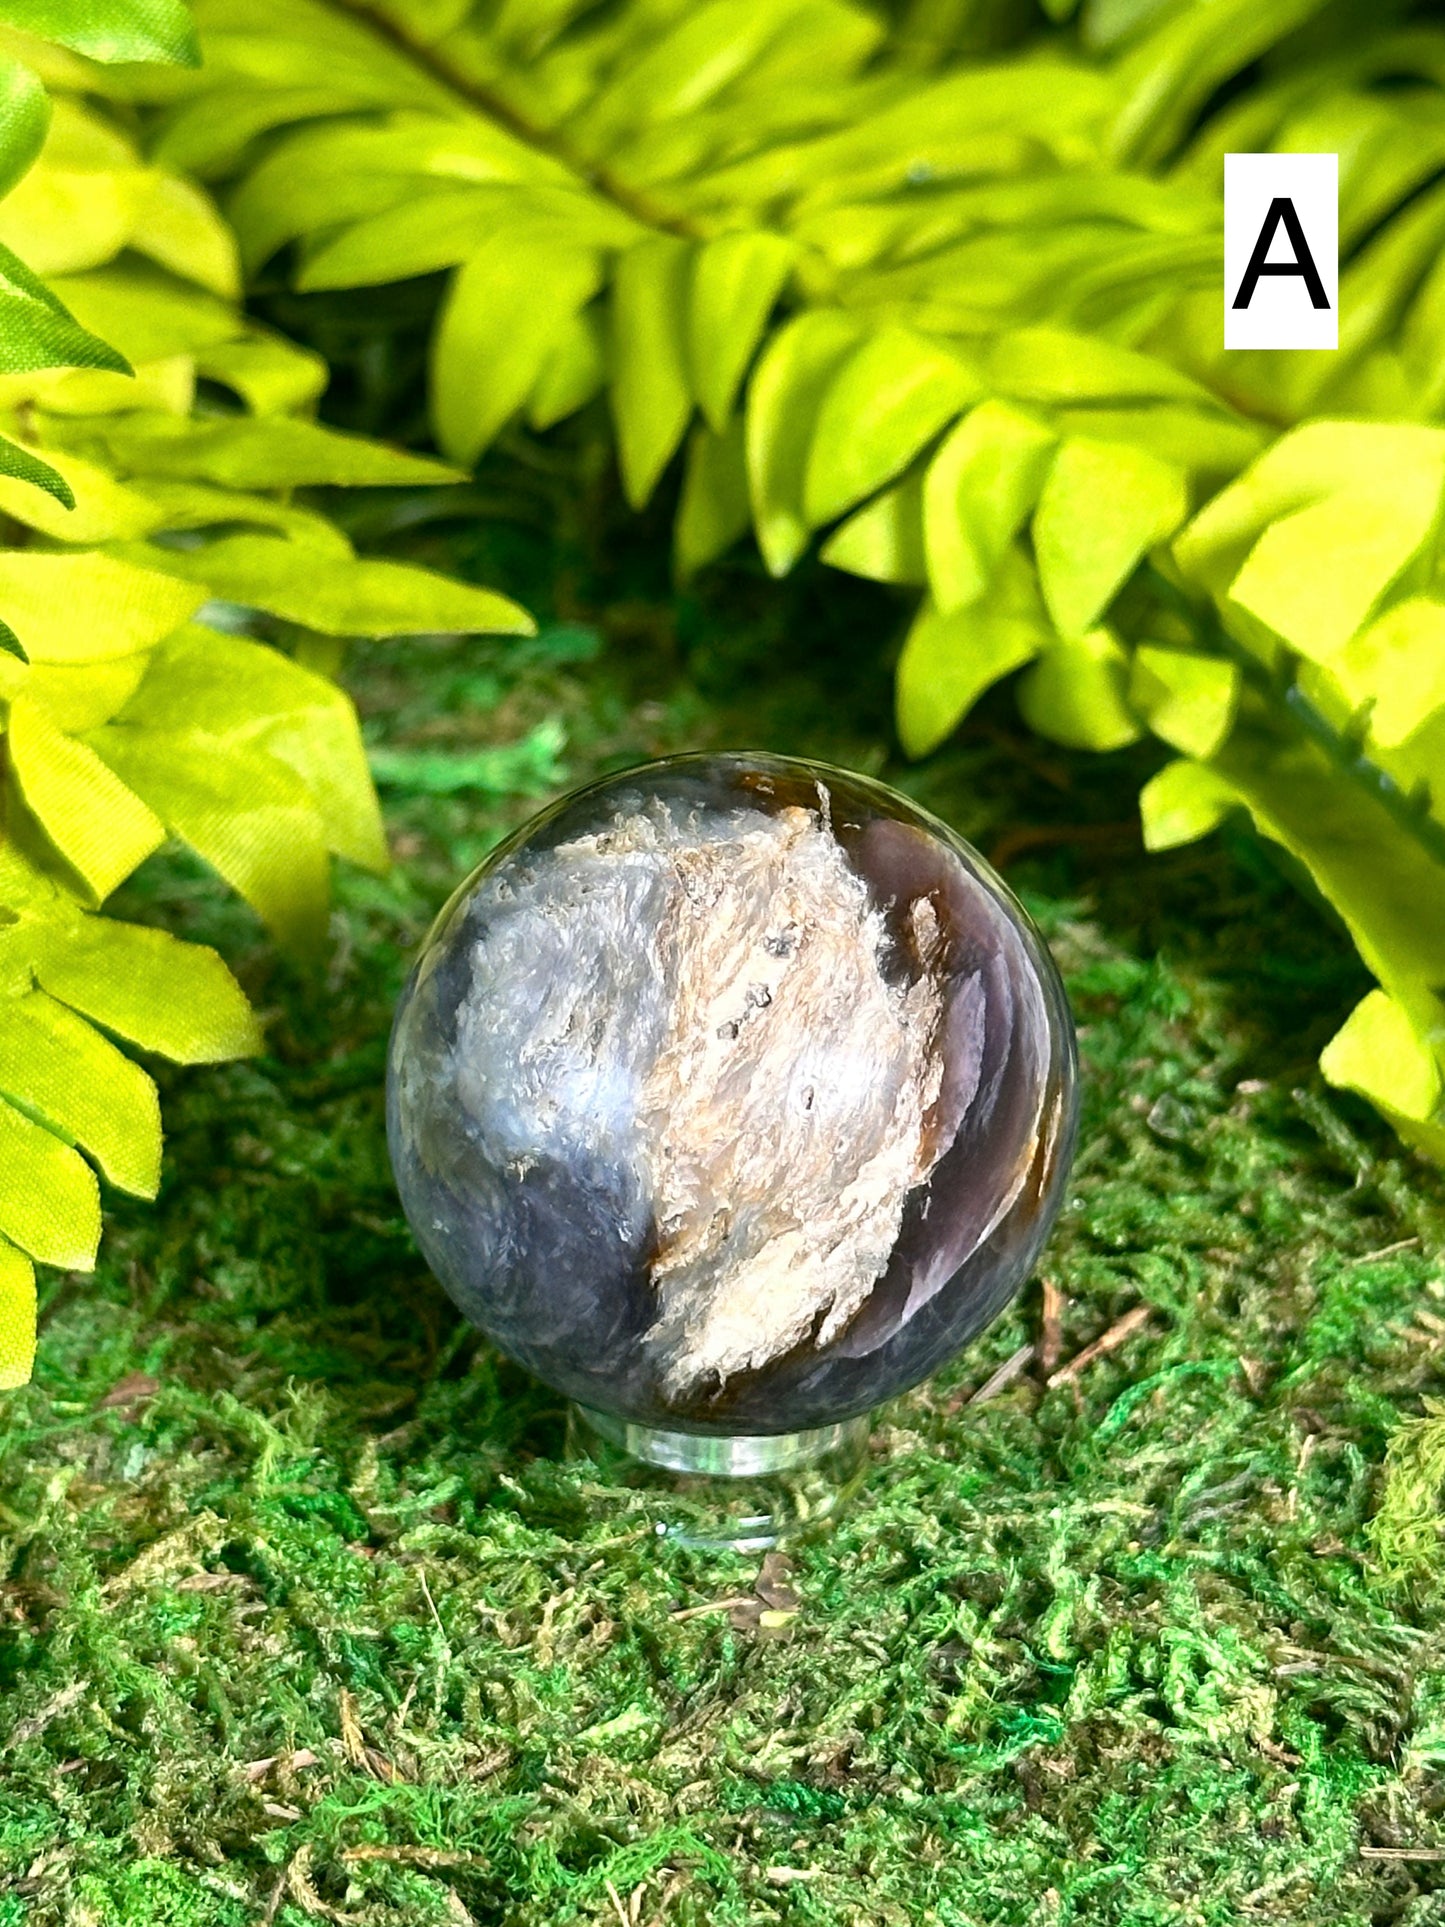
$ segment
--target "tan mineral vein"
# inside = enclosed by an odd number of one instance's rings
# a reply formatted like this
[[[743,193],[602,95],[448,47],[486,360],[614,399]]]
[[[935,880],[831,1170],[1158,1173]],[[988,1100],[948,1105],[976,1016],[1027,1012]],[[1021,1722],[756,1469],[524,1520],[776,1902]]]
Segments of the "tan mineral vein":
[[[684,842],[652,818],[635,818],[607,835],[608,854],[620,859],[642,848],[664,857],[671,881],[656,944],[671,1003],[662,1049],[643,1077],[637,1116],[661,1246],[653,1266],[659,1313],[647,1337],[660,1355],[664,1386],[674,1397],[764,1365],[809,1338],[824,1345],[850,1320],[884,1270],[898,1234],[906,1195],[932,1168],[924,1122],[939,1093],[940,985],[932,971],[903,991],[884,980],[884,923],[835,840],[810,811],[792,807],[771,818],[753,814],[739,835]],[[936,919],[926,900],[914,905],[915,943],[925,957],[937,949]]]

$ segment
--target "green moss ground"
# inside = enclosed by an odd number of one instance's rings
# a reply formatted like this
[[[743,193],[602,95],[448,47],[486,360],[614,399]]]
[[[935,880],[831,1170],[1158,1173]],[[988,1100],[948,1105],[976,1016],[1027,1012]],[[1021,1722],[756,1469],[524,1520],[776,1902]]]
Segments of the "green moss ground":
[[[344,875],[326,981],[291,974],[205,876],[176,860],[155,864],[121,906],[222,945],[269,1020],[264,1060],[165,1077],[169,1159],[158,1206],[115,1204],[97,1276],[48,1280],[37,1381],[0,1409],[0,1927],[609,1922],[997,1927],[1038,1923],[1445,1922],[1445,1656],[1434,1510],[1445,1440],[1422,1401],[1445,1390],[1445,1185],[1313,1073],[1313,1054],[1365,984],[1346,944],[1246,840],[1146,860],[1128,827],[1142,766],[1031,747],[1001,698],[941,758],[910,772],[889,761],[884,652],[899,612],[885,595],[839,580],[768,586],[744,560],[679,598],[657,577],[648,530],[617,551],[556,515],[557,476],[508,467],[424,525],[405,499],[370,503],[361,532],[374,544],[464,567],[527,598],[550,624],[537,644],[426,642],[357,649],[349,671],[379,753],[398,868],[385,882]],[[757,1560],[659,1550],[633,1498],[564,1456],[562,1408],[463,1327],[414,1254],[386,1172],[380,1091],[388,1014],[411,950],[459,874],[557,784],[669,748],[743,743],[818,752],[895,777],[1002,859],[1054,942],[1080,1019],[1088,1092],[1077,1176],[1045,1269],[1063,1291],[1062,1359],[1144,1306],[1128,1341],[1052,1391],[1031,1371],[981,1406],[968,1395],[1042,1327],[1039,1285],[945,1374],[880,1416],[867,1492],[833,1536],[796,1556],[797,1614],[773,1626],[721,1603],[752,1590]]]

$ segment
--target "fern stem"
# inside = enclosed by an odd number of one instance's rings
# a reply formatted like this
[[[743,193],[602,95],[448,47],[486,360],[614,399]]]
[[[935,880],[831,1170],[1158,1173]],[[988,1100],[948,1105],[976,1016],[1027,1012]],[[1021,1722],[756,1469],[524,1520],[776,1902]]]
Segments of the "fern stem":
[[[1435,861],[1445,866],[1445,829],[1428,814],[1428,794],[1423,806],[1333,725],[1304,695],[1297,684],[1291,683],[1283,691],[1282,701],[1304,733],[1316,743],[1339,769],[1365,788],[1401,828],[1414,837]]]
[[[674,210],[665,208],[559,137],[555,130],[531,119],[501,93],[462,72],[370,0],[330,0],[335,9],[363,23],[381,39],[478,112],[485,115],[520,140],[570,169],[584,185],[612,203],[619,211],[653,229],[687,239],[707,239],[706,228]]]
[[[1295,728],[1325,754],[1334,767],[1365,791],[1378,806],[1436,862],[1445,867],[1445,830],[1428,812],[1428,794],[1422,805],[1366,754],[1358,739],[1336,728],[1291,677],[1276,677],[1230,634],[1212,605],[1199,605],[1153,564],[1145,564],[1141,573],[1158,598],[1183,619],[1198,645],[1229,657],[1257,690],[1282,709]]]

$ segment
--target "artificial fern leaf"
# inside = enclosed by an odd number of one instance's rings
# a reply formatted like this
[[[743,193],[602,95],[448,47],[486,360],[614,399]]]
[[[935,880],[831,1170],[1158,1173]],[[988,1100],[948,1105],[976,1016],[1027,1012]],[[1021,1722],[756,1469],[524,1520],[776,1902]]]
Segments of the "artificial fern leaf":
[[[743,422],[739,416],[727,424],[720,435],[701,422],[692,432],[681,501],[675,527],[674,554],[679,577],[684,579],[728,550],[747,529],[751,520]]]
[[[283,244],[345,220],[383,212],[442,186],[521,181],[563,188],[573,185],[567,169],[503,130],[474,119],[449,118],[403,109],[365,123],[322,121],[275,143],[232,197],[227,207],[249,269],[261,267]]]
[[[83,1158],[42,1125],[35,1122],[11,1104],[0,1100],[0,1234],[34,1259],[68,1269],[89,1270],[93,1265],[101,1229],[99,1189],[94,1173]]]
[[[129,365],[123,355],[78,324],[61,301],[9,249],[0,244],[0,375],[59,366],[129,372]]]
[[[1291,30],[1319,10],[1319,0],[1206,0],[1178,8],[1124,55],[1119,74],[1124,97],[1109,129],[1109,152],[1143,162],[1161,159],[1175,146],[1194,115],[1219,85],[1249,65]]]
[[[1385,761],[1439,707],[1441,632],[1431,599],[1414,594],[1433,566],[1433,540],[1445,491],[1445,430],[1360,423],[1318,423],[1289,434],[1201,512],[1173,545],[1184,572],[1210,590],[1243,643],[1262,650],[1271,663],[1283,644],[1303,657],[1301,680],[1341,727],[1363,704],[1375,705],[1384,715],[1372,738]],[[1327,534],[1331,543],[1308,560],[1302,550],[1302,531]],[[1384,600],[1378,621],[1364,627]]]
[[[1161,359],[1081,332],[1056,326],[1037,325],[1001,332],[990,346],[987,371],[991,379],[1016,400],[1041,404],[1174,400],[1207,404],[1214,400],[1205,388]]]
[[[1162,851],[1195,841],[1217,829],[1233,810],[1242,807],[1242,799],[1232,785],[1205,764],[1182,758],[1168,764],[1145,785],[1139,801],[1144,844],[1150,851]]]
[[[122,553],[148,570],[167,571],[188,582],[203,585],[212,597],[264,611],[328,635],[351,636],[413,635],[433,632],[530,634],[535,626],[524,611],[504,597],[413,565],[341,555],[321,557],[309,543],[288,542],[269,534],[222,535],[199,549],[165,549],[152,545],[128,544]]]
[[[1413,516],[1398,490],[1375,494],[1353,489],[1330,495],[1272,523],[1260,537],[1230,588],[1230,599],[1303,654],[1327,662],[1357,630],[1423,544],[1433,525],[1437,503],[1420,501]]]
[[[900,328],[887,327],[874,333],[851,353],[830,382],[821,401],[809,451],[803,489],[805,518],[812,527],[824,525],[893,477],[953,419],[964,405],[980,398],[979,377],[961,359]]]
[[[916,471],[869,502],[834,530],[819,552],[823,561],[869,579],[921,586],[927,579],[924,545],[923,476]]]
[[[1342,787],[1322,754],[1310,743],[1277,743],[1268,733],[1240,727],[1213,762],[1219,774],[1237,790],[1263,832],[1279,842],[1307,867],[1319,888],[1347,922],[1364,959],[1423,1040],[1439,1039],[1445,1016],[1439,989],[1441,956],[1445,954],[1445,892],[1440,888],[1441,867],[1415,838],[1399,835],[1395,820],[1382,802]]]
[[[70,485],[54,463],[45,461],[8,439],[0,437],[0,487],[4,480],[14,480],[47,493],[66,510],[73,509],[75,502]]]
[[[725,430],[740,384],[798,252],[796,244],[786,235],[756,230],[721,234],[698,249],[688,301],[688,359],[697,400],[706,419],[716,434]]]
[[[1068,747],[1098,750],[1116,749],[1136,740],[1144,731],[1127,697],[1129,659],[1117,636],[1104,626],[1052,641],[1019,683],[1019,709],[1029,725],[1043,735]]]
[[[69,736],[77,736],[110,720],[133,693],[147,671],[148,655],[144,651],[103,661],[78,664],[33,663],[25,675],[4,678],[15,694],[31,702],[56,728]]]
[[[319,815],[328,848],[369,870],[384,871],[388,860],[381,822],[352,703],[340,687],[274,650],[240,637],[190,625],[174,633],[157,651],[147,673],[117,718],[119,728],[138,733],[190,727],[225,746],[233,742],[261,749],[300,777]]]
[[[105,1176],[120,1189],[146,1198],[155,1196],[160,1176],[161,1134],[159,1104],[155,1085],[148,1075],[76,1014],[38,989],[0,1005],[0,1094],[95,1159]]]
[[[158,524],[158,515],[154,505],[120,485],[102,468],[51,448],[43,466],[50,470],[63,497],[52,489],[43,495],[28,485],[28,477],[10,476],[0,467],[0,512],[26,527],[67,542],[82,544],[141,534]]]
[[[597,203],[549,189],[506,190],[485,186],[435,192],[422,198],[415,207],[404,206],[376,216],[304,249],[305,261],[296,281],[304,289],[330,289],[370,285],[438,270],[465,262],[502,227],[510,228],[519,247],[551,240],[583,250],[623,246],[639,238],[636,226]]]
[[[818,414],[833,378],[862,339],[861,323],[837,310],[821,309],[798,317],[775,337],[760,363],[749,398],[746,434],[747,461],[754,520],[763,557],[773,575],[786,574],[805,547],[811,527],[804,506],[805,481]]]
[[[1397,750],[1427,719],[1445,708],[1445,603],[1425,596],[1413,596],[1395,603],[1330,657],[1329,666],[1352,714],[1369,704],[1369,732],[1372,742],[1384,750]]]
[[[471,462],[533,394],[567,329],[601,284],[601,263],[596,254],[541,237],[524,236],[505,228],[481,244],[454,280],[436,333],[432,363],[433,405],[438,440],[445,453],[458,462]],[[485,382],[476,379],[479,366],[488,370]],[[546,289],[546,300],[538,300],[538,289]]]
[[[224,746],[235,743],[265,751],[300,777],[320,818],[329,850],[376,872],[388,865],[380,818],[350,698],[332,682],[265,646],[196,626],[177,631],[156,652],[144,679],[118,716],[118,727],[141,736],[150,730],[194,729]]]
[[[328,869],[324,825],[306,783],[288,766],[261,749],[191,728],[139,730],[117,722],[92,733],[89,741],[100,758],[163,824],[198,853],[251,905],[284,947],[314,957],[325,938]]]
[[[157,158],[209,181],[256,136],[296,120],[355,108],[386,109],[399,105],[445,112],[452,103],[449,93],[402,54],[388,47],[368,26],[314,0],[248,0],[240,7],[223,0],[207,14],[205,25],[216,29],[217,37],[205,50],[204,93],[194,102],[184,98],[169,124]],[[222,98],[215,99],[213,83],[223,84]],[[174,89],[167,85],[164,98],[174,99]]]
[[[1235,718],[1240,688],[1239,667],[1216,656],[1144,643],[1134,653],[1128,693],[1129,706],[1147,721],[1151,730],[1165,742],[1193,757],[1207,759],[1223,745]]]
[[[261,1032],[242,992],[218,954],[203,946],[184,943],[159,930],[127,924],[108,917],[91,916],[75,921],[47,920],[30,927],[26,933],[36,981],[54,997],[129,1042],[183,1064],[215,1063],[254,1053],[261,1047]]]
[[[162,267],[222,295],[235,295],[240,292],[239,254],[233,236],[207,197],[190,182],[165,172],[153,184],[149,196],[143,201],[129,238],[129,245]]]
[[[39,80],[29,68],[17,61],[0,60],[0,195],[7,194],[33,164],[44,142],[50,115],[49,101]]]
[[[1321,1053],[1321,1068],[1329,1083],[1355,1091],[1373,1103],[1390,1119],[1402,1137],[1439,1162],[1445,1162],[1445,1078],[1439,1061],[1401,1006],[1382,990],[1370,991]]]
[[[127,502],[142,503],[146,521],[140,533],[210,531],[222,526],[275,531],[290,544],[309,549],[322,557],[347,559],[354,556],[352,545],[343,532],[322,514],[285,495],[270,495],[201,483],[145,477],[126,489]],[[167,572],[174,569],[170,551],[165,564]]]
[[[1001,560],[990,596],[945,613],[926,601],[910,629],[899,664],[897,684],[897,715],[900,740],[909,755],[923,755],[943,740],[983,692],[1008,673],[1032,661],[1053,640],[1032,570],[1018,550],[1009,550]]]
[[[1436,1121],[1428,1110],[1390,1098],[1380,1075],[1366,1075],[1361,1052],[1380,1026],[1409,1026],[1409,1052],[1445,1066],[1445,1004],[1440,996],[1439,957],[1445,953],[1445,838],[1439,782],[1445,675],[1440,672],[1441,634],[1430,600],[1412,593],[1412,580],[1429,572],[1445,479],[1445,431],[1385,424],[1320,422],[1285,437],[1200,514],[1174,545],[1176,560],[1212,593],[1244,661],[1261,653],[1268,667],[1242,684],[1241,723],[1224,737],[1198,779],[1165,774],[1144,795],[1146,835],[1153,845],[1176,841],[1236,802],[1248,808],[1258,828],[1290,850],[1346,922],[1389,1003],[1371,1004],[1329,1059],[1328,1074],[1376,1100],[1411,1141],[1434,1151]],[[1298,539],[1306,519],[1334,543],[1316,551],[1311,578]],[[1293,709],[1271,711],[1269,693],[1291,677]],[[1369,757],[1361,756],[1357,715],[1369,730]],[[1421,1072],[1409,1086],[1418,1093],[1428,1081]],[[1362,630],[1383,597],[1388,606]],[[1385,727],[1372,727],[1381,706]]]
[[[164,414],[138,413],[132,416],[71,425],[57,422],[53,430],[58,440],[107,453],[118,471],[128,477],[197,481],[240,490],[308,486],[364,486],[436,484],[460,479],[457,469],[293,417],[194,420]]]
[[[602,326],[594,309],[583,309],[564,324],[543,365],[525,411],[530,427],[542,431],[580,410],[600,392],[606,381],[606,354]],[[746,527],[746,521],[736,533],[741,534]]]
[[[1039,420],[1001,401],[989,399],[970,412],[947,437],[929,466],[924,486],[923,509],[928,579],[935,607],[945,615],[984,596],[1010,543],[1037,504],[1057,439]]]
[[[624,489],[632,506],[643,507],[685,431],[692,403],[688,357],[688,300],[693,261],[691,246],[676,237],[660,235],[627,250],[617,265],[614,289],[612,357],[612,396]]]
[[[235,241],[205,196],[194,186],[169,173],[139,164],[131,149],[96,116],[64,98],[57,102],[39,161],[0,206],[0,237],[42,275],[61,275],[107,263],[126,245],[222,295],[235,295],[240,277]]]
[[[231,300],[152,263],[127,259],[107,262],[86,271],[53,276],[53,284],[75,314],[89,325],[107,328],[130,361],[138,366],[204,350],[232,339],[242,328]]]
[[[107,62],[156,61],[195,65],[199,57],[189,9],[179,0],[78,0],[0,0],[0,21],[71,48],[95,60]]]
[[[158,163],[211,183],[234,169],[254,140],[280,125],[317,116],[345,113],[356,106],[357,94],[342,81],[291,86],[280,80],[266,81],[264,77],[231,89],[223,96],[204,96],[174,109],[152,152]]]
[[[39,706],[22,693],[11,699],[6,738],[10,768],[17,791],[52,843],[98,905],[165,840],[166,824],[85,744],[63,733]]]
[[[520,196],[489,186],[437,190],[420,196],[414,205],[403,205],[318,237],[303,247],[304,264],[297,274],[297,287],[312,291],[366,286],[431,273],[465,263],[505,225],[535,231],[545,240],[550,230],[583,249],[620,238],[612,218],[595,219],[595,211],[575,196],[555,197],[537,191]]]
[[[28,1257],[7,1241],[0,1239],[0,1391],[13,1389],[28,1382],[34,1357],[36,1334],[36,1303],[33,1265]]]
[[[197,349],[195,358],[197,373],[231,388],[251,412],[258,415],[283,415],[310,408],[318,400],[330,376],[323,358],[258,327],[224,341]]]
[[[153,645],[193,613],[205,598],[205,592],[159,572],[93,552],[50,554],[26,550],[0,550],[0,603],[32,661],[54,663],[88,662],[129,655]]]
[[[585,149],[607,151],[637,137],[641,129],[677,115],[695,113],[751,67],[776,30],[783,8],[764,0],[742,14],[726,0],[709,0],[704,4],[667,22],[656,37],[638,47],[638,57],[626,63],[589,98],[576,118],[576,138]]]
[[[1056,405],[1048,411],[1052,424],[1061,433],[1095,441],[1115,441],[1143,451],[1190,475],[1192,491],[1203,497],[1235,475],[1265,448],[1271,438],[1264,426],[1217,411],[1159,401],[1136,407],[1102,401],[1081,403]]]
[[[1175,555],[1187,573],[1218,594],[1231,585],[1254,545],[1271,525],[1331,494],[1358,494],[1390,502],[1409,525],[1426,528],[1440,497],[1445,439],[1440,430],[1413,424],[1325,421],[1309,423],[1277,441],[1235,482],[1206,505],[1174,544]]]
[[[1072,437],[1064,440],[1049,470],[1034,519],[1033,531],[1043,596],[1061,637],[1079,637],[1097,621],[1143,555],[1178,529],[1189,507],[1186,479],[1182,472],[1145,451],[1122,444]]]

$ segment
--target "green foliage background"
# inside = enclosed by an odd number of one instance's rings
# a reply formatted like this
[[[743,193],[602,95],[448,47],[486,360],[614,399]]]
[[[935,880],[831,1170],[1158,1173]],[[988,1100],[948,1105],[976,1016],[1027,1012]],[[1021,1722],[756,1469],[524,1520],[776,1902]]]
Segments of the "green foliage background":
[[[1284,847],[1346,923],[1378,982],[1325,1052],[1325,1075],[1370,1096],[1418,1148],[1444,1153],[1445,617],[1438,574],[1445,407],[1445,35],[1424,10],[1326,0],[1107,0],[1048,7],[1052,32],[1013,9],[921,0],[895,16],[844,0],[475,4],[451,0],[199,0],[206,64],[195,77],[135,91],[160,101],[153,152],[218,184],[252,272],[285,255],[299,290],[354,289],[449,270],[429,353],[430,421],[445,453],[469,463],[517,416],[541,431],[606,395],[625,493],[640,508],[685,445],[674,549],[684,578],[752,529],[770,573],[785,575],[815,543],[832,566],[922,591],[898,664],[898,733],[913,755],[934,749],[995,680],[1021,670],[1016,699],[1030,727],[1067,746],[1113,749],[1150,732],[1178,754],[1144,789],[1145,839],[1159,849],[1205,834],[1236,809]],[[1222,154],[1271,146],[1341,154],[1342,336],[1338,354],[1224,353],[1220,290]]]
[[[329,852],[379,871],[389,860],[351,701],[317,669],[335,664],[335,636],[531,627],[504,598],[397,563],[359,560],[335,523],[290,499],[296,486],[437,483],[455,478],[441,463],[335,434],[309,419],[327,372],[317,357],[245,319],[233,237],[199,188],[143,158],[117,119],[85,98],[91,78],[65,50],[17,41],[29,61],[6,59],[1,144],[17,184],[0,207],[0,409],[12,437],[0,445],[0,504],[12,537],[0,554],[3,829],[0,833],[0,1384],[24,1381],[34,1344],[33,1261],[89,1270],[101,1235],[97,1168],[121,1191],[154,1196],[162,1144],[155,1083],[110,1037],[178,1062],[211,1062],[258,1049],[261,1033],[220,956],[99,913],[116,887],[171,836],[189,845],[248,901],[284,946],[314,956],[324,943]],[[188,14],[163,4],[0,9],[103,59],[196,59]],[[287,654],[244,632],[271,617],[292,641]],[[196,404],[198,378],[217,392]]]
[[[1340,916],[1377,981],[1322,1054],[1327,1078],[1369,1096],[1418,1150],[1445,1156],[1445,613],[1439,566],[1445,410],[1445,32],[1422,17],[1328,0],[1084,5],[1035,22],[1010,9],[917,3],[895,16],[846,0],[471,5],[471,0],[200,0],[198,65],[188,17],[167,6],[25,10],[14,42],[1,239],[15,265],[4,506],[24,535],[3,566],[16,664],[4,672],[14,986],[23,999],[0,1084],[12,1179],[0,1192],[12,1377],[25,1371],[30,1259],[90,1263],[100,1223],[88,1152],[116,1183],[153,1187],[159,1139],[153,1092],[76,1013],[148,1048],[213,1057],[255,1042],[211,961],[212,1034],[182,1036],[56,995],[59,966],[38,961],[58,919],[93,945],[136,940],[78,922],[170,834],[200,850],[293,949],[318,949],[328,850],[376,867],[386,854],[346,698],[322,680],[346,635],[525,627],[518,608],[391,561],[365,560],[294,488],[452,480],[519,422],[536,435],[607,410],[625,497],[641,510],[680,459],[673,556],[684,582],[751,534],[774,577],[808,558],[915,594],[897,665],[897,733],[910,755],[931,753],[1002,677],[1030,728],[1063,746],[1111,751],[1150,735],[1176,753],[1142,790],[1145,843],[1168,849],[1244,811]],[[1339,151],[1345,264],[1338,354],[1225,354],[1219,294],[1221,156],[1240,145]],[[446,277],[428,348],[430,428],[452,463],[345,441],[311,421],[326,364],[237,309],[241,266],[313,294]],[[146,1011],[177,1001],[155,976]],[[228,228],[195,180],[223,192]]]

